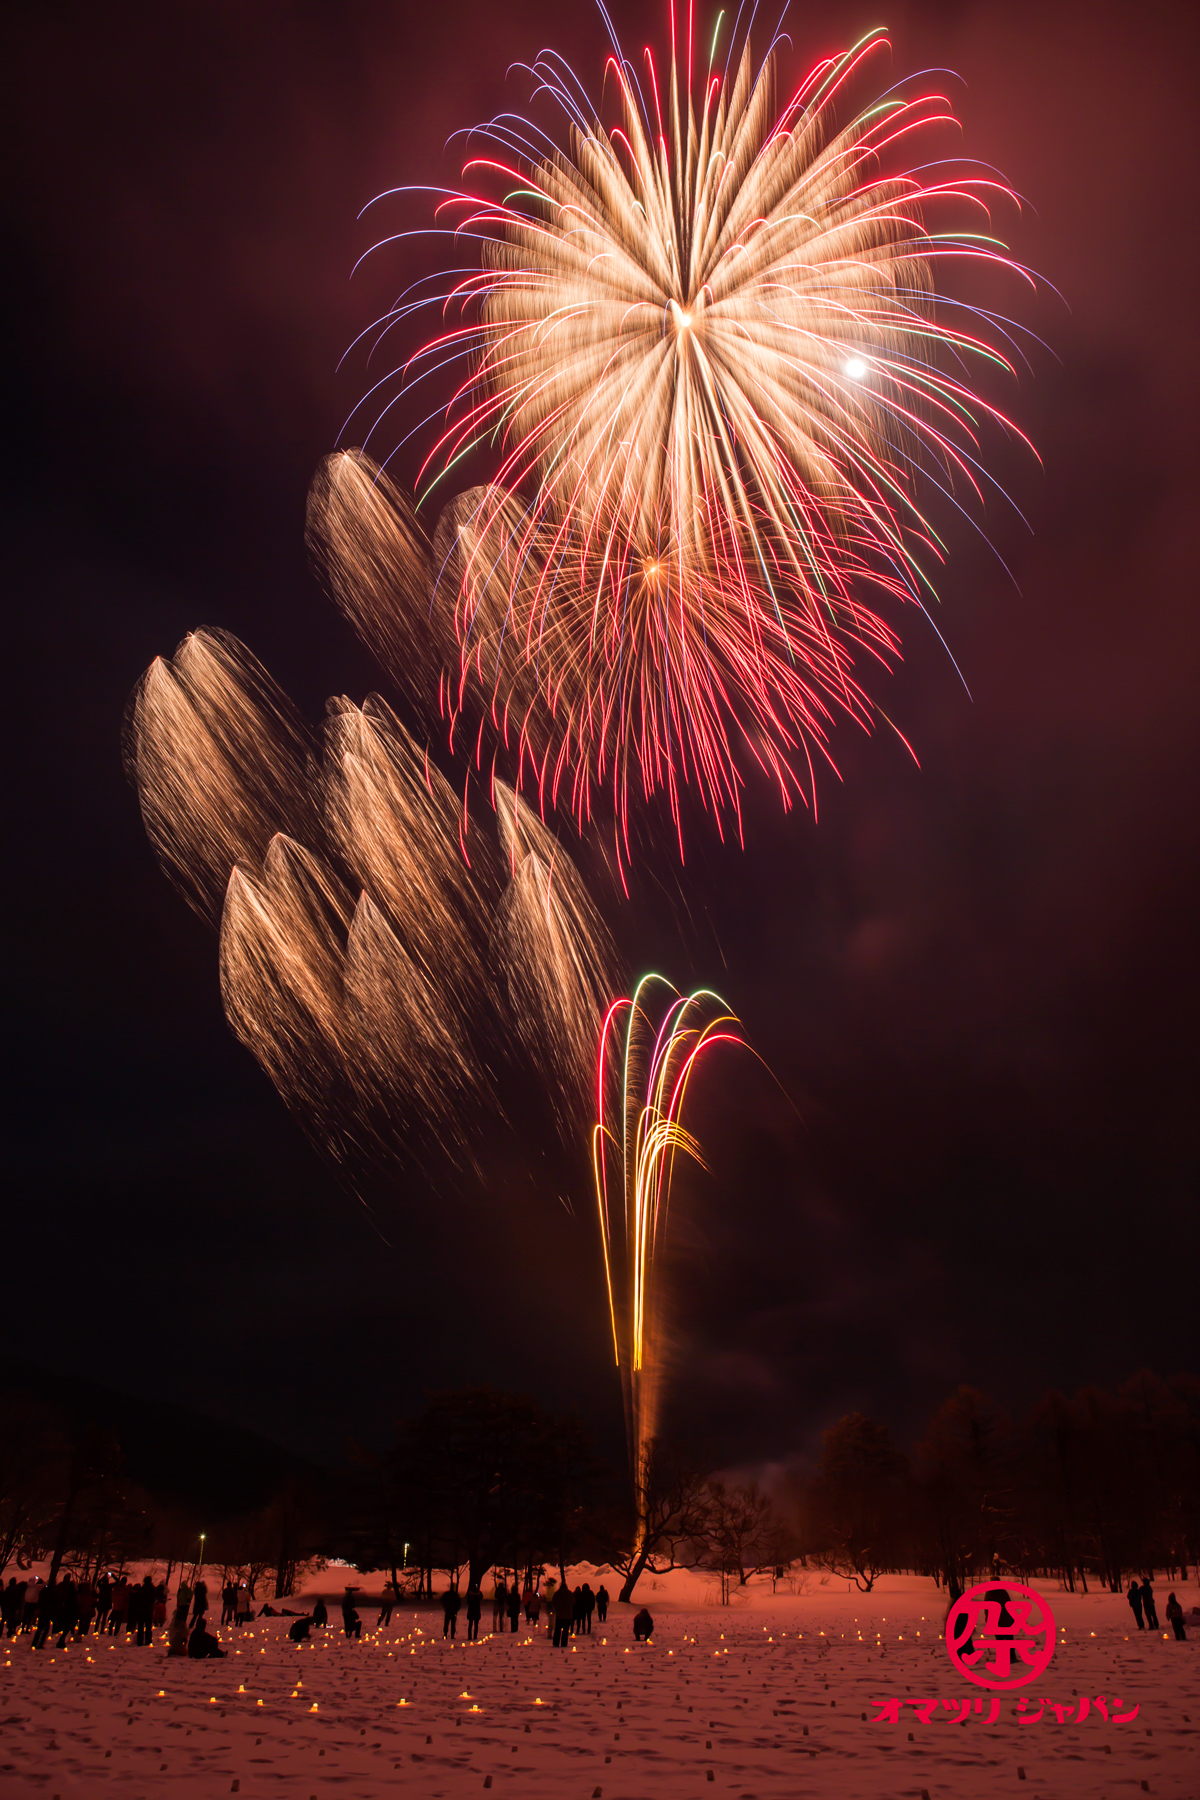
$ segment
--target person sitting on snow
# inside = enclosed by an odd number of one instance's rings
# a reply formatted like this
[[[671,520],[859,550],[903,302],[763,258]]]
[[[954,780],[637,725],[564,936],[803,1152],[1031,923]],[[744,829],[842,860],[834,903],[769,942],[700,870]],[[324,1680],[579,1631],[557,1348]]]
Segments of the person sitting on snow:
[[[647,1608],[643,1607],[635,1616],[633,1623],[635,1641],[640,1642],[644,1640],[649,1641],[652,1636],[654,1628],[654,1621]]]
[[[184,1590],[179,1599],[168,1628],[168,1649],[167,1653],[169,1657],[181,1657],[188,1654],[188,1620],[190,1605],[190,1592]]]
[[[221,1649],[218,1639],[206,1630],[206,1618],[203,1613],[196,1616],[188,1646],[188,1657],[194,1659],[223,1658],[226,1653]]]

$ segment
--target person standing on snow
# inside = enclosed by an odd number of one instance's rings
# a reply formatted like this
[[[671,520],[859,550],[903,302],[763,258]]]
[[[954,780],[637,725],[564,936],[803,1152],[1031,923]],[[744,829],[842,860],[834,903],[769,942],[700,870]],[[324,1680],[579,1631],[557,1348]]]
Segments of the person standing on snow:
[[[343,1632],[346,1639],[354,1638],[361,1641],[362,1630],[361,1619],[354,1602],[353,1595],[357,1592],[356,1588],[346,1587],[341,1607],[343,1622]]]
[[[457,1616],[461,1605],[461,1599],[457,1587],[453,1584],[446,1590],[442,1600],[444,1616],[443,1637],[452,1639],[456,1637]]]
[[[575,1597],[568,1584],[564,1583],[555,1590],[552,1604],[553,1624],[553,1647],[567,1647],[571,1631]]]

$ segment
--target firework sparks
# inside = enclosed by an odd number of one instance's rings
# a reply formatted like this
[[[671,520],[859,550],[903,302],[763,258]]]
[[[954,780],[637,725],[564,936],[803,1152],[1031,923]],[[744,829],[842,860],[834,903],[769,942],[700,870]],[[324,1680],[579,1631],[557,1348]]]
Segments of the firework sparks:
[[[294,707],[243,645],[227,633],[204,630],[188,635],[170,659],[157,657],[134,690],[127,717],[124,750],[127,770],[138,791],[145,828],[170,879],[197,912],[214,923],[220,916],[231,870],[238,860],[260,863],[277,831],[307,836],[315,816],[310,794],[312,749]]]
[[[579,1135],[591,1114],[591,1063],[616,965],[616,954],[608,933],[576,869],[559,844],[515,791],[497,782],[497,813],[502,845],[513,873],[497,914],[496,941],[515,1029],[547,1090],[566,1138]]]
[[[500,886],[495,856],[478,831],[463,822],[460,806],[444,777],[424,759],[397,717],[378,696],[368,696],[361,710],[345,699],[329,702],[325,727],[324,814],[329,840],[359,886],[373,895],[415,960],[463,1014],[479,1003],[494,898]]]
[[[441,617],[431,617],[432,553],[428,538],[408,499],[370,459],[350,450],[326,458],[317,470],[308,495],[305,536],[308,547],[336,600],[380,664],[423,714],[430,710],[430,698],[445,681],[445,668],[457,663],[457,645],[451,625],[441,642],[435,633]]]
[[[701,1056],[719,1044],[742,1044],[737,1020],[716,994],[704,988],[684,997],[659,975],[648,975],[638,985],[631,999],[619,999],[610,1006],[601,1032],[595,1098],[599,1115],[593,1131],[593,1164],[615,1357],[622,1376],[631,1462],[636,1482],[657,1429],[663,1386],[663,1324],[657,1262],[668,1216],[674,1161],[680,1152],[702,1163],[699,1145],[681,1121],[690,1081]],[[623,1049],[619,1062],[614,1051],[623,1030]]]
[[[343,1007],[343,965],[353,903],[348,892],[319,857],[280,833],[271,840],[260,871],[239,863],[231,873],[220,927],[221,990],[226,1014],[236,1034],[257,1057],[289,1105],[313,1118],[324,1135],[336,1110],[332,1092],[337,1077],[351,1062],[354,1041]]]
[[[681,837],[680,790],[690,784],[716,816],[738,811],[745,765],[758,765],[787,803],[812,787],[811,750],[823,752],[834,716],[872,717],[852,669],[861,655],[887,662],[899,640],[875,605],[931,596],[924,565],[941,550],[921,507],[920,477],[981,497],[980,432],[986,422],[1015,429],[970,386],[970,370],[988,364],[1015,372],[1001,349],[1013,327],[936,295],[935,270],[949,261],[1016,268],[991,233],[990,207],[1013,194],[994,178],[944,161],[913,168],[914,147],[951,117],[944,97],[884,95],[844,123],[850,91],[886,40],[876,32],[842,57],[821,62],[778,109],[773,52],[755,69],[747,40],[722,69],[695,63],[690,10],[686,60],[676,55],[673,9],[669,76],[646,51],[644,83],[615,40],[604,78],[621,120],[608,129],[561,58],[544,51],[530,73],[569,123],[565,148],[511,113],[473,134],[464,178],[503,182],[503,199],[464,189],[437,208],[455,239],[481,239],[483,265],[441,295],[466,315],[405,364],[406,381],[468,364],[424,473],[437,486],[477,443],[500,446],[498,480],[449,504],[432,563],[441,596],[429,640],[440,643],[451,613],[460,655],[441,697],[448,711],[516,755],[515,781],[590,818],[597,792],[610,789],[625,848],[630,787],[668,793]],[[436,297],[420,284],[382,322],[386,332]],[[970,214],[965,231],[934,229],[947,205]],[[383,592],[367,582],[383,613],[406,600]]]
[[[542,1078],[566,1139],[577,1142],[599,1022],[616,967],[611,941],[570,858],[513,791],[501,789],[500,838],[510,880],[502,880],[500,859],[384,701],[371,695],[360,709],[344,698],[329,702],[320,766],[292,707],[246,650],[229,636],[198,632],[146,673],[131,704],[126,751],[149,833],[172,877],[197,908],[220,922],[220,986],[229,1023],[321,1145],[341,1163],[357,1148],[388,1156],[431,1139],[454,1156],[461,1152],[471,1114],[497,1105],[484,1059],[496,1040],[509,1044],[511,1027]]]

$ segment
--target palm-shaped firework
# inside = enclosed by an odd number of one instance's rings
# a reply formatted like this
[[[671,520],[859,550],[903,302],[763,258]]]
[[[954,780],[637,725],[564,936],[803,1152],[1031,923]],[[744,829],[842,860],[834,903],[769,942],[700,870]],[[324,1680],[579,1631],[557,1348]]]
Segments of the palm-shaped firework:
[[[1008,362],[979,337],[950,327],[935,304],[934,265],[941,259],[1008,262],[987,231],[987,203],[1003,184],[942,165],[931,182],[905,162],[925,130],[948,117],[943,99],[884,97],[843,124],[848,86],[884,40],[879,33],[815,69],[778,110],[772,53],[755,70],[748,40],[723,71],[697,69],[689,14],[686,60],[676,55],[673,12],[670,74],[664,85],[647,50],[643,81],[615,43],[605,76],[620,119],[608,129],[560,58],[543,52],[532,72],[569,120],[565,147],[508,114],[486,128],[487,152],[466,163],[465,176],[506,180],[503,200],[463,191],[439,207],[457,234],[482,239],[482,266],[444,294],[466,317],[418,351],[406,373],[434,373],[461,355],[469,365],[423,473],[443,485],[469,447],[488,439],[503,449],[496,481],[451,500],[439,530],[433,627],[452,648],[441,703],[506,749],[519,785],[535,785],[543,806],[566,799],[582,822],[603,785],[624,822],[631,788],[678,794],[689,783],[717,815],[738,805],[746,758],[770,774],[787,802],[810,783],[809,748],[824,744],[835,709],[867,721],[871,708],[851,673],[857,655],[890,656],[899,640],[874,608],[882,598],[919,601],[930,592],[917,558],[939,548],[919,506],[918,471],[977,490],[977,427],[995,413],[966,383],[972,361]],[[952,198],[972,214],[970,235],[934,232],[929,215]],[[423,290],[388,314],[387,328],[431,297]]]

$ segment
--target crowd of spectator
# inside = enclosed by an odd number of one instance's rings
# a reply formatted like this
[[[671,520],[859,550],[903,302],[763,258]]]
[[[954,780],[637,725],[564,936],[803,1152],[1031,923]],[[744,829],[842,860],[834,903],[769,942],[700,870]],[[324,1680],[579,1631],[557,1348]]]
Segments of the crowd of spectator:
[[[37,1652],[53,1638],[58,1648],[93,1635],[131,1639],[137,1647],[151,1645],[155,1631],[165,1627],[168,1657],[219,1658],[226,1654],[208,1621],[209,1592],[202,1575],[180,1580],[169,1617],[168,1582],[146,1574],[139,1579],[126,1573],[102,1572],[94,1581],[66,1572],[47,1582],[40,1574],[13,1576],[0,1589],[0,1635],[12,1639],[28,1633]],[[522,1586],[497,1571],[491,1593],[492,1633],[518,1632],[522,1622],[536,1633],[544,1609],[547,1634],[555,1648],[568,1646],[571,1637],[591,1634],[593,1617],[604,1625],[611,1599],[602,1581],[594,1591],[586,1579],[573,1588],[564,1580],[527,1578]],[[309,1614],[264,1603],[257,1610],[248,1582],[227,1580],[221,1589],[221,1627],[243,1627],[257,1617],[290,1616],[289,1638],[299,1643],[328,1626],[328,1608],[320,1597]],[[477,1639],[485,1605],[480,1585],[472,1580],[463,1596],[453,1579],[441,1597],[444,1639],[455,1639],[459,1614],[465,1608],[468,1641]],[[1131,1581],[1127,1596],[1138,1630],[1158,1631],[1159,1623],[1151,1580]],[[346,1586],[341,1604],[342,1634],[347,1640],[361,1640],[362,1623],[357,1604],[358,1587]],[[1167,1600],[1166,1616],[1177,1640],[1186,1640],[1185,1614],[1173,1590]],[[377,1628],[387,1626],[399,1595],[388,1581],[381,1597]],[[632,1620],[635,1641],[650,1641],[655,1622],[644,1606]]]

